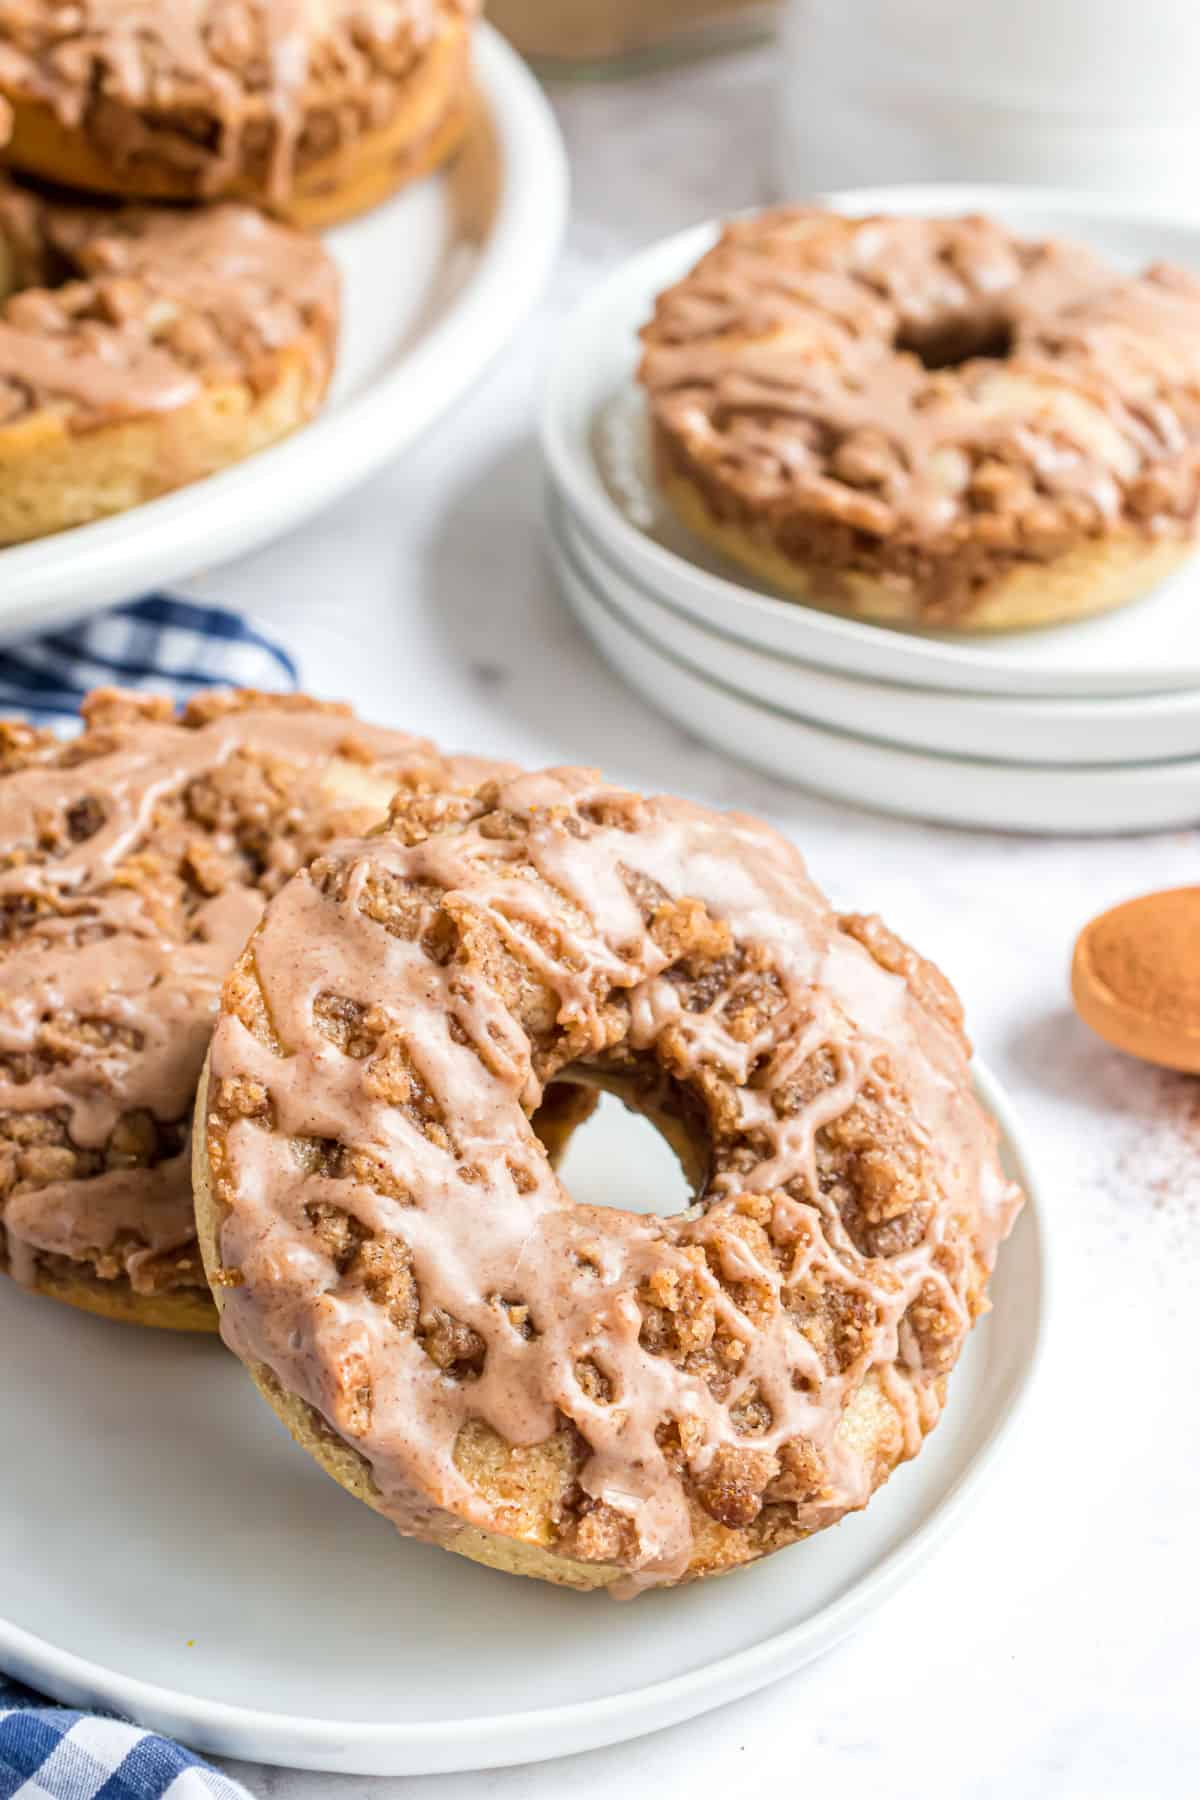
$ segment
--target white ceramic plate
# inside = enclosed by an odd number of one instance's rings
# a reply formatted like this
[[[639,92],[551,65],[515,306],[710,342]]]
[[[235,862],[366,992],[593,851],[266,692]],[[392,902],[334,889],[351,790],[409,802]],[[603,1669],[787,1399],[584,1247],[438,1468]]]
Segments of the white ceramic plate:
[[[974,639],[888,629],[776,598],[677,524],[657,500],[629,434],[638,327],[650,316],[655,295],[682,275],[712,242],[716,228],[711,222],[659,243],[625,264],[573,314],[562,336],[542,408],[542,448],[553,479],[596,540],[661,596],[699,621],[757,648],[861,677],[962,691],[1055,696],[1137,694],[1200,687],[1200,556],[1145,600],[1099,618],[1067,626]],[[1131,214],[1127,202],[1032,188],[937,186],[852,191],[823,197],[839,211],[932,215],[983,210],[1026,234],[1062,234],[1085,240],[1125,267],[1167,259],[1200,269],[1200,221]]]
[[[1058,700],[1037,696],[975,694],[862,679],[751,647],[722,630],[702,624],[653,592],[642,577],[623,569],[568,512],[562,499],[550,492],[550,524],[562,548],[627,625],[696,672],[724,683],[755,703],[764,702],[797,719],[870,736],[920,751],[1009,762],[1108,766],[1200,757],[1200,689],[1174,693]]]
[[[566,600],[606,659],[649,702],[689,732],[739,760],[828,797],[936,823],[1005,831],[1086,834],[1167,829],[1200,824],[1200,759],[1096,767],[1005,762],[928,754],[787,713],[693,668],[656,644],[639,624],[636,628],[590,580],[561,543],[553,542],[553,555]]]
[[[475,59],[480,105],[466,145],[450,167],[327,237],[344,280],[344,318],[337,371],[329,400],[315,421],[288,440],[216,476],[103,522],[0,551],[0,639],[52,624],[243,553],[309,518],[402,452],[473,384],[534,306],[558,251],[566,215],[566,160],[552,112],[532,75],[496,32],[484,25],[478,32]]]
[[[160,1335],[151,1338],[33,1299],[0,1278],[0,1356],[5,1453],[0,1462],[0,1666],[71,1703],[108,1705],[206,1749],[270,1762],[364,1774],[427,1773],[540,1759],[626,1739],[700,1713],[785,1675],[833,1644],[905,1581],[959,1518],[1025,1399],[1039,1353],[1047,1302],[1047,1209],[1006,1101],[985,1071],[976,1071],[981,1096],[1001,1120],[1007,1165],[1031,1195],[991,1284],[994,1308],[963,1352],[944,1419],[916,1462],[900,1470],[865,1513],[730,1579],[645,1597],[628,1606],[490,1572],[430,1547],[400,1540],[389,1525],[338,1489],[291,1441],[218,1341]],[[648,1210],[655,1199],[681,1204],[679,1172],[645,1125],[610,1105],[574,1144],[565,1177],[579,1198],[602,1204],[615,1189]]]

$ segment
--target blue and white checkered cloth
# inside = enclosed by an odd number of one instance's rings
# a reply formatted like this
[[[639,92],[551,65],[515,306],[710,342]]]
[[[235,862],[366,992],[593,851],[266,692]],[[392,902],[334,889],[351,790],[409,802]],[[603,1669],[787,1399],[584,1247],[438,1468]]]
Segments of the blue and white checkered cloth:
[[[224,609],[155,593],[107,611],[74,626],[0,650],[0,714],[18,713],[36,723],[69,728],[84,694],[93,687],[109,685],[166,692],[179,701],[213,685],[286,692],[299,686],[298,666],[286,650],[250,627],[243,618]]]
[[[298,666],[288,652],[224,609],[157,594],[115,608],[72,627],[0,650],[0,714],[18,714],[36,723],[71,730],[83,695],[92,687],[110,685],[169,693],[178,703],[214,684],[286,692],[299,686]],[[191,1800],[249,1800],[245,1790],[177,1744],[120,1719],[57,1707],[0,1675],[0,1800]]]
[[[245,1789],[173,1742],[122,1720],[50,1705],[0,1676],[0,1800],[249,1800]]]

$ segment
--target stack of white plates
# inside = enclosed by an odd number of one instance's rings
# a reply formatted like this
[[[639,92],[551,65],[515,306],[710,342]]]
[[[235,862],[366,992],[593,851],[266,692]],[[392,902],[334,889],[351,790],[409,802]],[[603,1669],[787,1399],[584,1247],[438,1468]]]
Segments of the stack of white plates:
[[[674,522],[653,491],[641,401],[634,382],[638,327],[649,315],[655,295],[695,263],[715,234],[707,225],[658,245],[622,268],[569,322],[547,393],[542,425],[552,551],[567,600],[607,659],[649,700],[700,737],[773,774],[840,798],[949,823],[1004,829],[1079,832],[1161,829],[1200,822],[1200,559],[1141,603],[1075,625],[983,638],[900,631],[844,618],[773,596]],[[920,213],[987,212],[1029,235],[1056,234],[1088,241],[1125,267],[1166,259],[1200,267],[1200,225],[1134,217],[1103,201],[1030,189],[928,187],[849,193],[829,197],[838,210]]]

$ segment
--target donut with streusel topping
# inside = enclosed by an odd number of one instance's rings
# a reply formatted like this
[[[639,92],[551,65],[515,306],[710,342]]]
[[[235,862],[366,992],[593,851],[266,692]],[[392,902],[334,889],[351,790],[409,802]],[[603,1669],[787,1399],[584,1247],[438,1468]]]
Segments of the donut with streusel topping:
[[[366,210],[445,160],[460,143],[471,114],[470,33],[479,0],[310,0],[284,6],[273,0],[82,0],[67,9],[44,0],[0,0],[0,106],[10,113],[3,155],[12,167],[44,181],[126,200],[186,202],[232,199],[252,203],[304,228],[322,228]]]
[[[225,988],[193,1132],[198,1235],[227,1340],[296,1437],[333,1476],[401,1529],[496,1567],[574,1586],[630,1591],[718,1574],[812,1534],[861,1506],[938,1421],[951,1368],[985,1299],[992,1262],[1022,1200],[997,1161],[996,1131],[973,1092],[959,1005],[946,980],[874,919],[834,914],[790,844],[757,820],[614,788],[589,771],[558,770],[485,785],[475,798],[398,797],[385,830],[334,846],[276,894]],[[549,1080],[610,1087],[680,1144],[697,1190],[695,1204],[672,1218],[574,1204],[552,1173],[529,1121]]]
[[[103,518],[197,480],[271,444],[307,421],[322,402],[332,369],[340,311],[336,268],[319,242],[244,207],[227,204],[185,212],[168,209],[100,209],[63,204],[0,182],[0,547]]]
[[[27,1288],[105,1316],[145,1325],[214,1330],[216,1321],[195,1241],[187,1131],[220,987],[273,891],[334,837],[362,832],[383,818],[393,793],[474,787],[500,765],[439,755],[427,740],[360,722],[347,707],[254,692],[203,695],[176,716],[165,698],[102,690],[84,702],[82,735],[69,742],[24,725],[0,722],[0,1266]],[[552,1143],[561,1144],[578,1114],[552,1108]]]
[[[1200,276],[1164,265],[1127,277],[1078,244],[1023,240],[988,219],[849,218],[798,208],[735,221],[688,275],[660,296],[644,336],[640,378],[648,397],[658,481],[667,502],[695,532],[786,596],[891,624],[971,631],[1010,629],[1077,618],[1137,599],[1194,550],[1200,501]]]

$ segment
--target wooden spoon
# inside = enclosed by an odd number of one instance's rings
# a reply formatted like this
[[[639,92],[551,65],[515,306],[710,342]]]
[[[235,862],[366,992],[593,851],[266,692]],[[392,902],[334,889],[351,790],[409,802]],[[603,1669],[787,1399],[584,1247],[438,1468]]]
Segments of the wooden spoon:
[[[1125,902],[1091,920],[1075,943],[1071,978],[1074,1003],[1082,1019],[1103,1039],[1131,1055],[1174,1069],[1200,1074],[1200,886],[1160,891]]]

